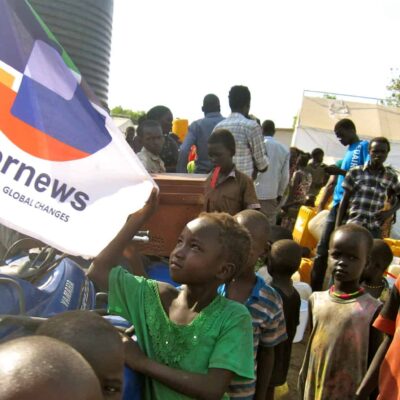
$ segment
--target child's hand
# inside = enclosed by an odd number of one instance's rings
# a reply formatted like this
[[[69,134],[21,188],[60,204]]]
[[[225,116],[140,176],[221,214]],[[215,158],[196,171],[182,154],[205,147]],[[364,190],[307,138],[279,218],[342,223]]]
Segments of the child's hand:
[[[143,367],[148,358],[145,354],[140,348],[138,344],[131,338],[125,335],[121,335],[123,344],[124,345],[125,359],[126,364],[132,369],[138,372],[142,372]]]
[[[158,206],[159,195],[159,191],[155,186],[152,190],[150,195],[144,206],[141,209],[130,215],[130,217],[136,216],[141,217],[144,219],[148,219],[151,215],[153,215],[156,210]]]

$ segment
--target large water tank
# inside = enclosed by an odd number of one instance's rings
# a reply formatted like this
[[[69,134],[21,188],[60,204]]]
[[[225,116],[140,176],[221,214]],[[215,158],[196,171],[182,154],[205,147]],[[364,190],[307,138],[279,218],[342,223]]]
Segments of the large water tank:
[[[113,0],[30,0],[31,4],[41,17],[67,52],[78,68],[86,81],[102,102],[106,105],[108,98],[108,83],[112,30]]]

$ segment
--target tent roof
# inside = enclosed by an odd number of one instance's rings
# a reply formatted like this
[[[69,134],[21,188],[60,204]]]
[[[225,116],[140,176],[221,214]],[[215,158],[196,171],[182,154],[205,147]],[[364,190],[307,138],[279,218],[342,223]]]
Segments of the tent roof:
[[[112,118],[117,127],[123,132],[125,132],[128,127],[130,126],[134,127],[134,125],[130,118],[125,117],[113,116]]]
[[[313,128],[321,129],[332,132],[334,126],[339,119],[347,118],[351,119],[355,124],[359,135],[366,138],[370,137],[383,136],[387,137],[390,141],[400,141],[400,108],[384,106],[383,105],[354,102],[332,99],[304,96],[302,106],[299,117],[299,126]]]

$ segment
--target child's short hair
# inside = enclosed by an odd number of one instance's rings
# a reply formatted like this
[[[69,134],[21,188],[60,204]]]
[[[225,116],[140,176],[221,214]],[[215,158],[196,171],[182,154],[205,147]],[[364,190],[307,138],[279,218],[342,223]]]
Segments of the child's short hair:
[[[99,315],[90,311],[76,310],[55,315],[43,323],[38,329],[36,334],[54,338],[68,344],[79,352],[87,360],[94,370],[96,370],[96,365],[92,365],[97,361],[96,354],[100,351],[104,351],[104,347],[110,352],[114,352],[123,351],[123,345],[118,331],[107,321]]]
[[[345,118],[343,119],[342,119],[335,124],[334,130],[335,132],[340,129],[343,129],[347,131],[352,131],[356,133],[356,128],[354,123],[352,120]]]
[[[270,254],[271,262],[271,267],[272,267],[270,272],[272,276],[292,276],[298,269],[300,265],[302,257],[302,248],[299,244],[292,240],[286,239],[276,241],[272,246]]]
[[[52,398],[84,400],[82,399],[100,399],[101,393],[97,377],[90,366],[78,352],[66,344],[52,338],[40,336],[26,336],[5,342],[0,345],[0,399],[17,399],[22,398],[43,399],[46,394]]]
[[[298,158],[297,161],[297,166],[302,167],[306,167],[310,158],[310,157],[309,153],[301,153]]]
[[[158,121],[154,120],[146,119],[140,123],[137,129],[137,135],[142,138],[143,138],[143,131],[147,128],[157,128],[162,129],[161,126],[161,125]]]
[[[390,247],[384,240],[380,239],[374,239],[371,253],[372,263],[378,262],[382,267],[385,271],[393,261],[393,255],[392,251]]]
[[[320,155],[324,156],[324,151],[320,148],[316,148],[312,150],[311,155],[312,158],[317,157],[315,156]]]
[[[234,156],[236,151],[235,140],[232,134],[229,130],[225,129],[216,129],[210,136],[208,140],[209,145],[210,144],[215,144],[219,143],[223,145],[225,147],[231,152],[232,156]]]
[[[370,150],[372,145],[372,143],[378,143],[385,144],[387,146],[389,153],[391,149],[389,140],[385,137],[374,137],[369,143],[368,149]]]
[[[247,209],[241,211],[235,215],[235,219],[242,216],[243,220],[242,225],[249,224],[249,229],[251,225],[256,231],[265,237],[265,242],[269,241],[270,237],[271,227],[267,217],[261,212],[257,210]]]
[[[348,223],[338,227],[334,232],[334,234],[337,232],[347,232],[357,234],[363,237],[366,245],[368,256],[369,254],[370,256],[373,245],[373,237],[369,230],[368,230],[362,226],[354,223]]]
[[[251,239],[247,229],[246,229],[238,223],[235,220],[232,216],[226,213],[208,213],[204,212],[199,215],[199,218],[207,219],[219,228],[219,239],[228,262],[232,263],[237,266],[235,276],[237,276],[246,264],[249,255],[251,244]]]

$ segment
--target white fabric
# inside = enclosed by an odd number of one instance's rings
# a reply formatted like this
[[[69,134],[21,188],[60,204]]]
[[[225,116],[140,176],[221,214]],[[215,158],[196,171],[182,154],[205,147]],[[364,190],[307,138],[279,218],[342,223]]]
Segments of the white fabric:
[[[106,118],[106,127],[112,137],[112,141],[105,148],[83,159],[63,162],[54,162],[33,157],[16,146],[0,131],[0,171],[4,166],[6,158],[10,156],[31,167],[36,171],[35,178],[41,173],[50,175],[53,186],[55,180],[66,184],[68,188],[76,188],[74,193],[80,191],[86,193],[90,198],[84,210],[80,211],[73,208],[71,204],[74,199],[73,194],[62,202],[59,195],[53,199],[51,187],[41,192],[35,189],[35,184],[25,185],[26,179],[24,174],[18,181],[14,179],[18,166],[13,165],[8,168],[6,173],[0,173],[0,190],[1,200],[0,223],[25,234],[38,239],[60,250],[73,255],[96,256],[116,234],[123,225],[128,215],[142,207],[155,184],[125,140],[123,134],[116,128],[111,119],[103,110],[98,109]]]
[[[273,137],[268,136],[264,138],[264,142],[266,153],[269,159],[269,165],[267,171],[258,174],[255,184],[256,191],[258,199],[263,200],[268,200],[275,199],[279,196],[282,196],[289,182],[289,160],[290,156],[289,151],[286,147],[274,139]]]

